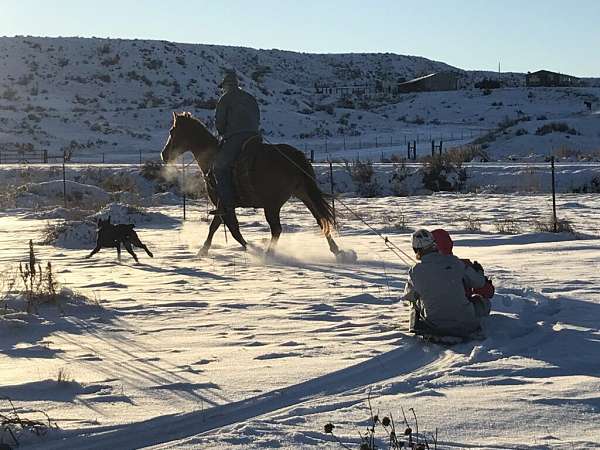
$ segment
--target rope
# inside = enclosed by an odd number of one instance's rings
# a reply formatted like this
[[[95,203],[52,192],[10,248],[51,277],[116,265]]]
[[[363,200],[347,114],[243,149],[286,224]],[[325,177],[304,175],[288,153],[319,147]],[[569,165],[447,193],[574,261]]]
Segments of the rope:
[[[384,236],[374,228],[364,219],[344,202],[337,197],[338,202],[360,221],[369,228],[369,230],[383,240],[387,248],[395,254],[404,264],[411,265],[415,264],[416,260],[405,252],[395,244],[390,241],[388,237]],[[263,138],[264,141],[273,147],[290,162],[303,173],[317,184],[319,184],[315,177],[310,174],[284,153],[277,144],[274,144],[264,137]]]

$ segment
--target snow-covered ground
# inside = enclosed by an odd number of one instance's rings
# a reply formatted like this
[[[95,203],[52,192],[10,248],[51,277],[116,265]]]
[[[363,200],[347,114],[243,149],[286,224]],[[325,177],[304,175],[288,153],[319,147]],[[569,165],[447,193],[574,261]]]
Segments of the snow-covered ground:
[[[341,442],[356,449],[369,423],[368,399],[380,417],[392,413],[398,425],[403,409],[415,408],[422,437],[438,431],[439,449],[600,449],[600,255],[599,199],[600,181],[600,88],[593,78],[585,88],[524,88],[524,74],[501,74],[506,87],[488,92],[473,88],[474,82],[496,74],[462,70],[420,57],[385,54],[314,55],[272,50],[139,40],[13,37],[0,40],[0,421],[12,413],[8,397],[22,418],[47,420],[60,426],[44,436],[20,435],[21,448],[68,449],[191,448],[197,449],[298,448],[341,448],[323,426],[331,422]],[[292,200],[283,210],[284,235],[274,256],[264,257],[270,231],[259,210],[239,210],[242,232],[253,246],[243,253],[229,234],[219,230],[208,258],[196,257],[208,229],[201,175],[192,163],[184,177],[179,164],[166,169],[140,163],[158,160],[174,111],[188,110],[211,126],[223,68],[236,68],[243,86],[258,98],[267,140],[290,143],[313,155],[320,188],[329,193],[331,159],[340,248],[357,252],[356,264],[337,264],[304,205]],[[497,288],[491,317],[483,324],[487,339],[448,347],[423,342],[406,333],[407,308],[400,301],[410,257],[399,258],[355,216],[354,212],[410,255],[410,232],[418,227],[447,228],[454,237],[456,254],[482,262]],[[417,141],[417,154],[426,156],[441,138],[445,149],[462,146],[484,150],[493,162],[472,162],[444,176],[456,193],[429,194],[420,163],[378,163],[407,153],[408,141]],[[342,97],[317,93],[314,83],[357,84],[410,77],[451,69],[462,75],[460,91]],[[27,257],[30,238],[43,268],[49,260],[63,288],[57,305],[42,305],[36,315],[23,312],[23,297],[14,292],[4,300],[2,291]],[[96,219],[110,215],[114,222],[131,222],[156,257],[138,253],[141,264],[107,249],[85,260],[94,245]],[[551,176],[547,155],[556,155],[557,215],[573,232],[550,234]],[[47,151],[51,163],[71,153],[63,181],[60,164],[34,165]],[[182,221],[182,192],[188,192],[187,221]],[[0,444],[15,442],[1,429]],[[374,161],[363,166],[342,161]]]
[[[561,152],[575,155],[597,154],[600,147],[600,91],[597,80],[586,80],[588,86],[568,88],[528,88],[524,86],[525,74],[509,73],[500,75],[505,87],[488,92],[473,87],[485,77],[496,79],[497,73],[467,71],[421,57],[389,54],[342,54],[324,55],[235,47],[139,40],[25,37],[0,37],[0,161],[41,159],[45,149],[51,159],[61,157],[64,151],[71,153],[73,161],[123,163],[152,158],[163,146],[171,120],[171,111],[189,111],[212,127],[219,82],[225,68],[236,68],[244,88],[256,96],[260,105],[264,135],[274,142],[289,142],[322,158],[334,150],[340,158],[351,159],[371,152],[377,159],[382,152],[406,155],[406,141],[418,140],[418,154],[428,154],[432,140],[444,140],[446,148],[482,139],[481,144],[493,160]],[[339,94],[324,94],[316,92],[315,83],[334,85],[373,85],[378,81],[412,77],[450,69],[460,75],[460,90],[389,95],[371,93],[366,97],[357,93],[345,99]],[[542,134],[538,130],[553,124],[566,124],[566,129]],[[482,136],[496,129],[495,135]]]
[[[28,322],[0,319],[0,396],[9,396],[25,416],[35,416],[34,410],[43,410],[61,427],[44,438],[23,437],[24,448],[264,448],[340,448],[322,428],[331,421],[341,441],[356,448],[369,419],[367,396],[381,416],[390,413],[399,421],[401,407],[416,409],[420,431],[438,432],[440,448],[587,449],[600,447],[600,374],[598,317],[600,305],[597,209],[597,194],[559,194],[559,212],[571,220],[578,235],[539,233],[524,225],[521,235],[498,234],[496,224],[508,218],[528,219],[548,217],[546,195],[439,194],[428,196],[341,199],[408,253],[410,232],[402,227],[446,227],[454,236],[456,254],[481,261],[497,286],[492,315],[485,324],[486,340],[447,347],[424,343],[405,333],[406,307],[397,300],[403,289],[407,266],[387,250],[381,241],[348,213],[342,218],[338,241],[343,248],[355,250],[360,260],[354,265],[336,264],[305,207],[293,201],[283,209],[284,234],[275,257],[263,258],[269,228],[258,210],[239,210],[243,233],[256,247],[245,253],[220,230],[208,258],[194,257],[207,231],[203,204],[190,206],[185,224],[178,206],[153,207],[150,212],[162,213],[136,225],[139,235],[155,254],[154,260],[140,254],[141,264],[137,265],[125,254],[119,264],[114,251],[105,250],[86,261],[87,250],[36,245],[39,260],[51,262],[63,285],[100,302],[70,306],[63,313],[50,306]],[[0,265],[6,268],[26,260],[28,239],[38,240],[47,220],[23,210],[3,210],[0,217]],[[466,231],[465,216],[481,217],[481,231]],[[60,370],[68,381],[56,382]]]

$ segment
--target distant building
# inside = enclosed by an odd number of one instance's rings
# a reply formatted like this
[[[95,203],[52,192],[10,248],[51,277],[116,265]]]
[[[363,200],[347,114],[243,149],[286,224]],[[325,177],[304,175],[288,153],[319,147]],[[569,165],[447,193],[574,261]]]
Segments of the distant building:
[[[544,70],[540,70],[535,72],[529,72],[526,76],[526,86],[531,87],[557,87],[574,86],[580,84],[580,79],[569,75]]]
[[[459,75],[454,72],[437,72],[398,84],[398,92],[402,93],[432,91],[446,91],[457,90],[458,88]]]
[[[354,83],[356,84],[314,82],[315,93],[319,94],[343,96],[356,95],[367,95],[375,93],[376,89],[375,83],[367,82],[369,83]]]

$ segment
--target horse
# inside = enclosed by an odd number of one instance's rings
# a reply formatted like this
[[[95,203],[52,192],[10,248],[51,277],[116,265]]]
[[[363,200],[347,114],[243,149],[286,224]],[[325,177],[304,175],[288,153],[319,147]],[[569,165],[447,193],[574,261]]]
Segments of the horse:
[[[249,207],[262,208],[271,231],[271,238],[267,251],[268,255],[274,251],[282,231],[280,220],[280,209],[293,196],[299,199],[310,211],[321,229],[329,245],[329,249],[339,260],[347,253],[339,249],[331,234],[334,227],[334,215],[332,207],[327,200],[327,196],[318,187],[313,167],[302,152],[287,144],[267,144],[257,139],[252,142],[246,142],[244,153],[249,145],[260,145],[256,150],[252,168],[248,175],[248,181],[252,191],[253,200],[249,203],[240,200],[238,191],[234,207]],[[218,198],[210,171],[215,157],[219,149],[218,140],[201,121],[186,112],[180,113],[173,112],[173,122],[166,142],[160,156],[164,163],[172,162],[188,150],[192,153],[203,174],[211,202],[217,207]],[[232,217],[215,215],[209,227],[209,232],[198,256],[207,256],[213,237],[223,220],[237,242],[246,250],[248,244],[241,234],[235,212]]]

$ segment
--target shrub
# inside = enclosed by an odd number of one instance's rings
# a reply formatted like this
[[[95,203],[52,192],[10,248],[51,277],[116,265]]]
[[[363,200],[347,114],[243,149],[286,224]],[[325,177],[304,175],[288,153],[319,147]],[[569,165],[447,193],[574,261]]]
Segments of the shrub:
[[[411,191],[410,187],[408,184],[409,177],[415,173],[414,169],[412,172],[411,172],[406,165],[405,160],[401,160],[399,164],[394,164],[394,169],[392,177],[390,181],[390,186],[393,194],[397,196],[406,196],[410,195]],[[392,155],[392,161],[394,161],[394,155]]]
[[[19,272],[24,288],[23,293],[27,303],[27,313],[33,313],[37,312],[37,308],[40,304],[47,303],[55,303],[57,294],[58,284],[53,273],[51,262],[48,261],[45,269],[43,270],[41,265],[36,259],[32,241],[30,239],[29,244],[29,258],[27,263],[23,264],[19,264]]]
[[[362,162],[358,159],[350,163],[345,162],[345,167],[357,187],[357,191],[361,196],[368,197],[375,197],[381,193],[381,187],[375,178],[373,178],[374,174],[373,166],[371,161]]]
[[[534,221],[533,226],[534,230],[540,232],[554,232],[554,219],[552,215],[541,220]],[[568,233],[573,234],[574,230],[570,221],[566,219],[557,218],[556,223],[556,232],[563,233]]]
[[[556,132],[565,133],[570,135],[574,135],[578,134],[577,130],[568,126],[565,122],[553,122],[552,123],[546,124],[540,127],[536,131],[535,135],[544,135]]]
[[[497,80],[486,78],[484,78],[484,79],[474,84],[474,87],[480,89],[485,89],[487,90],[499,88],[501,87],[501,83]]]
[[[19,99],[18,94],[17,96],[17,91],[9,87],[7,87],[2,94],[1,98],[10,101],[15,101]]]
[[[478,218],[471,215],[470,215],[464,220],[465,226],[465,231],[472,232],[480,232],[481,230],[481,219]]]
[[[144,65],[147,69],[152,70],[158,70],[162,68],[163,64],[162,60],[156,59],[147,59],[144,61]]]
[[[497,232],[503,234],[519,234],[522,230],[520,222],[516,219],[508,217],[507,218],[501,219],[494,223],[494,226]]]
[[[447,154],[433,156],[424,158],[424,166],[420,169],[422,173],[422,180],[425,188],[435,192],[444,191],[459,191],[463,188],[467,178],[466,170],[462,168],[460,163],[453,162]]]
[[[110,44],[106,43],[98,47],[97,50],[98,55],[105,55],[110,53],[111,51],[111,49]]]
[[[263,82],[266,75],[272,72],[272,70],[270,66],[266,66],[260,65],[251,73],[251,78],[257,83],[261,83]]]
[[[573,189],[573,192],[578,193],[600,193],[600,178],[599,176],[595,176],[589,183],[585,183],[584,185]]]
[[[528,134],[528,132],[527,130],[523,128],[520,128],[515,132],[516,136],[522,136]]]
[[[120,62],[120,56],[121,55],[117,54],[112,57],[107,57],[102,60],[101,63],[103,66],[107,67],[119,64]]]
[[[489,161],[489,157],[486,151],[481,146],[475,145],[468,145],[464,146],[458,147],[448,150],[445,155],[447,159],[454,164],[460,165],[465,162],[470,162],[477,158],[484,161]]]

